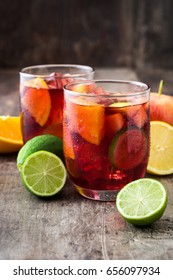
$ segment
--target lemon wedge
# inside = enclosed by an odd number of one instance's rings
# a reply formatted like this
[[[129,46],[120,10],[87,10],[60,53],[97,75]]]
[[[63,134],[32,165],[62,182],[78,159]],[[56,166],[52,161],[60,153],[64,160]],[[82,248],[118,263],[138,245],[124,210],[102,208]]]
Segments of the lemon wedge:
[[[165,122],[157,121],[151,121],[150,124],[151,129],[150,134],[150,153],[149,160],[147,168],[147,172],[153,174],[161,175],[165,175],[172,174],[173,172],[173,126],[172,126]]]

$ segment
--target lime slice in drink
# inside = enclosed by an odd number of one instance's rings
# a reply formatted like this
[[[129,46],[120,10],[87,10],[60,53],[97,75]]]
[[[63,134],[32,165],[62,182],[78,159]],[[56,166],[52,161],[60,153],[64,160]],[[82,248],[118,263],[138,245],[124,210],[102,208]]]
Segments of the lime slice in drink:
[[[119,169],[123,169],[126,170],[135,168],[135,167],[141,163],[145,156],[147,152],[147,145],[148,147],[147,139],[145,134],[142,130],[133,128],[135,129],[123,130],[116,134],[111,143],[109,149],[109,156],[110,160],[115,167]]]
[[[151,224],[157,220],[160,219],[164,212],[167,205],[167,194],[165,189],[163,185],[158,181],[153,179],[147,178],[142,178],[144,179],[139,179],[128,184],[118,193],[116,201],[116,205],[117,209],[123,218],[128,222],[135,225],[142,226],[146,226]]]
[[[27,189],[31,191],[33,194],[44,197],[52,196],[58,193],[63,187],[65,183],[66,179],[66,170],[64,165],[60,158],[54,154],[46,151],[38,151],[28,156],[23,165],[22,168],[21,172],[22,180]]]

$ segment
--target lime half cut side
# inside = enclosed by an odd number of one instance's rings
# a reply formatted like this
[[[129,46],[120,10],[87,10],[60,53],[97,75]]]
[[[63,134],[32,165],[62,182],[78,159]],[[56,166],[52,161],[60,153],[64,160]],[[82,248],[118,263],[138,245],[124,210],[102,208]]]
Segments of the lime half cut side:
[[[21,173],[22,179],[23,182],[27,189],[31,191],[34,194],[39,196],[44,197],[52,196],[58,193],[63,187],[66,181],[66,170],[64,165],[60,158],[54,154],[50,152],[44,151],[38,151],[36,152],[31,154],[25,161],[22,167]]]
[[[123,218],[128,222],[135,225],[141,226],[145,226],[150,225],[157,220],[160,219],[164,212],[167,205],[167,194],[164,186],[158,181],[154,179],[146,178],[142,178],[144,179],[139,179],[127,184],[123,189],[121,189],[117,196],[116,205],[117,209]]]

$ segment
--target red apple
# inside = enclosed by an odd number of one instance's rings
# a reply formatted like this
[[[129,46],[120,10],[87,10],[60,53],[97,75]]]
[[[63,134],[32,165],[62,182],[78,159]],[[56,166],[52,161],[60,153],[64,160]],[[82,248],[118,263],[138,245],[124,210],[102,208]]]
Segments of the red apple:
[[[161,81],[160,84],[159,91],[158,93],[152,92],[151,91],[150,100],[150,120],[153,121],[163,121],[168,123],[173,126],[173,96],[162,94],[163,81]]]

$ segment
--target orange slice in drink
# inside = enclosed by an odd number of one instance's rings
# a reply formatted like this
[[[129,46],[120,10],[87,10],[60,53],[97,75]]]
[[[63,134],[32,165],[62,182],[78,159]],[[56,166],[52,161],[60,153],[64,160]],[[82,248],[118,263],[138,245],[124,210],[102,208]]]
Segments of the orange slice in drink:
[[[85,106],[81,104],[82,100],[80,98],[80,104],[75,104],[71,102],[67,102],[67,114],[71,124],[73,130],[79,134],[83,138],[90,143],[94,144],[99,145],[104,135],[105,122],[104,121],[104,107],[98,104],[90,103],[89,103],[85,100],[84,102]]]
[[[21,148],[23,144],[22,135],[21,133],[20,118],[19,116],[0,116],[0,153],[9,153],[18,151]]]
[[[25,90],[25,93],[23,98],[22,99],[22,103],[31,116],[33,117],[40,126],[44,126],[48,119],[50,113],[51,107],[51,100],[48,89],[47,85],[44,80],[40,78],[36,78],[36,79],[29,81],[28,80],[27,86],[28,86]],[[29,86],[28,85],[29,82]]]
[[[114,134],[118,132],[123,126],[124,122],[124,119],[121,113],[116,113],[108,116],[107,115],[105,120],[106,134],[111,138],[112,138]]]
[[[74,148],[73,150],[73,145],[71,137],[70,131],[71,130],[67,129],[67,124],[64,124],[63,131],[63,136],[64,142],[63,140],[64,150],[64,154],[66,158],[70,158],[74,160],[75,159]]]
[[[44,80],[44,79],[38,77],[33,79],[27,80],[24,82],[24,86],[38,88],[38,89],[42,88],[44,89],[48,89],[48,87],[45,81]]]

